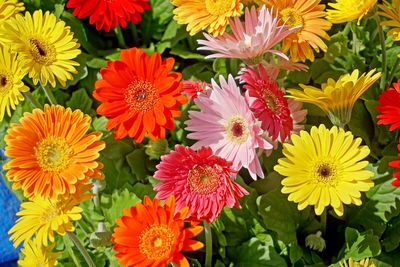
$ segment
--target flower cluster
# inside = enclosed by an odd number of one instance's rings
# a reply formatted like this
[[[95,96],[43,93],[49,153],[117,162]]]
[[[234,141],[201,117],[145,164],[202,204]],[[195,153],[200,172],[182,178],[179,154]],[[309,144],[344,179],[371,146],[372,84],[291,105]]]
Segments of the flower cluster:
[[[96,101],[96,112],[104,121],[104,127],[94,127],[91,116],[78,109],[58,104],[51,90],[69,89],[80,66],[80,57],[87,57],[85,44],[82,49],[77,36],[88,37],[88,32],[72,33],[73,25],[62,20],[63,16],[40,10],[23,14],[25,7],[16,0],[0,1],[0,121],[7,121],[20,102],[28,99],[34,108],[22,114],[18,120],[10,123],[4,138],[6,162],[3,167],[13,190],[21,190],[24,200],[18,213],[19,218],[9,232],[15,247],[23,244],[20,266],[56,266],[61,251],[54,252],[59,236],[69,236],[80,250],[82,246],[74,232],[88,205],[82,203],[93,198],[94,208],[102,212],[98,183],[105,179],[102,153],[108,141],[141,149],[170,137],[175,147],[157,150],[147,163],[128,162],[132,169],[138,164],[149,164],[155,173],[144,178],[153,185],[155,198],[144,196],[142,201],[118,211],[104,244],[111,243],[119,264],[126,266],[191,266],[183,252],[195,252],[203,248],[203,243],[195,239],[204,229],[199,224],[204,221],[206,243],[211,233],[210,227],[227,208],[241,208],[249,193],[249,184],[272,173],[282,178],[280,191],[302,211],[311,205],[316,215],[326,219],[326,211],[337,217],[345,216],[345,205],[362,205],[363,193],[374,187],[373,172],[368,169],[370,149],[362,139],[347,129],[353,118],[353,109],[359,99],[381,78],[381,90],[388,84],[386,65],[381,71],[352,69],[319,83],[311,78],[309,84],[286,83],[287,73],[294,71],[305,75],[309,69],[306,63],[316,61],[328,50],[329,32],[333,24],[348,23],[350,29],[373,12],[388,19],[381,22],[378,16],[377,25],[390,27],[388,34],[394,41],[400,41],[400,0],[384,1],[378,5],[374,0],[335,0],[326,7],[321,0],[171,0],[169,4],[175,21],[170,24],[171,29],[183,24],[200,52],[206,54],[205,59],[227,59],[240,64],[237,71],[214,76],[211,80],[182,80],[185,73],[172,57],[162,57],[162,46],[124,48],[111,55],[106,51],[98,51],[109,59],[93,76],[93,88],[87,91]],[[107,36],[112,28],[121,41],[121,28],[131,27],[132,35],[137,35],[136,24],[151,17],[150,0],[68,0],[65,6],[71,9],[75,20],[88,18],[88,24]],[[379,96],[377,124],[390,125],[389,131],[400,129],[400,80]],[[317,106],[327,117],[326,124],[304,125],[311,104]],[[319,231],[305,240],[308,246],[321,251],[326,247]],[[42,91],[48,100],[48,105],[30,93]],[[392,185],[400,187],[400,171],[396,171]],[[100,214],[99,230],[104,231],[106,214]],[[88,253],[81,251],[89,266],[95,266]],[[400,160],[393,160],[389,165],[400,170]],[[276,164],[266,172],[268,160]],[[274,158],[270,156],[280,148],[282,153]],[[122,150],[117,149],[109,154],[119,153],[128,158]],[[178,138],[178,131],[186,132],[186,136]],[[211,266],[208,247],[207,265]],[[369,258],[359,263],[369,265]],[[346,260],[339,265],[349,266]]]

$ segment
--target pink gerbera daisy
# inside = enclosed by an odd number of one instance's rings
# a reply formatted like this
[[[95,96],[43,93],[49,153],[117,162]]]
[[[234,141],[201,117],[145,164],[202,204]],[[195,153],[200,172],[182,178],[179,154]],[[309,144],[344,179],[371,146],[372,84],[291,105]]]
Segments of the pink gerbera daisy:
[[[176,199],[177,210],[187,206],[189,210],[187,217],[199,220],[205,220],[210,223],[217,218],[225,206],[232,207],[240,207],[239,199],[249,193],[233,180],[236,174],[232,168],[232,164],[224,159],[214,155],[211,149],[207,147],[200,148],[197,152],[188,147],[176,144],[175,151],[161,157],[161,161],[157,168],[154,177],[162,181],[154,189],[158,192],[156,197],[160,199],[166,199],[173,194]]]
[[[203,46],[198,48],[198,50],[206,50],[215,51],[215,53],[205,58],[235,58],[242,59],[247,64],[252,65],[262,63],[264,54],[268,52],[272,53],[287,59],[287,56],[281,51],[272,49],[275,45],[298,29],[299,27],[289,28],[285,25],[279,26],[279,18],[275,16],[263,5],[259,12],[254,5],[250,10],[246,7],[245,14],[245,21],[243,22],[237,17],[230,19],[230,24],[233,34],[227,33],[217,37],[213,37],[205,32],[204,35],[207,40],[198,40],[198,43]]]
[[[251,176],[255,179],[257,175],[260,177],[264,177],[262,169],[258,158],[256,154],[256,148],[260,148],[267,149],[273,146],[261,137],[263,132],[240,92],[240,90],[233,77],[230,74],[227,82],[222,75],[220,78],[221,87],[212,79],[212,89],[208,95],[199,95],[195,102],[202,111],[190,111],[189,114],[190,119],[186,122],[187,126],[186,130],[193,132],[186,136],[191,139],[198,140],[193,146],[194,150],[204,146],[208,146],[213,150],[215,154],[229,161],[232,161],[234,169],[238,170],[242,167],[247,168]]]
[[[246,96],[248,100],[250,108],[258,119],[261,121],[261,126],[263,130],[267,131],[274,141],[279,136],[281,140],[285,140],[293,128],[293,122],[288,105],[287,101],[282,90],[281,90],[276,82],[270,79],[265,68],[261,64],[256,68],[248,68],[244,69],[240,77],[241,81],[245,82],[244,88],[246,89]]]
[[[202,81],[183,81],[183,86],[181,92],[182,93],[192,100],[196,99],[199,94],[204,93],[208,90],[209,90],[211,86],[207,83]]]

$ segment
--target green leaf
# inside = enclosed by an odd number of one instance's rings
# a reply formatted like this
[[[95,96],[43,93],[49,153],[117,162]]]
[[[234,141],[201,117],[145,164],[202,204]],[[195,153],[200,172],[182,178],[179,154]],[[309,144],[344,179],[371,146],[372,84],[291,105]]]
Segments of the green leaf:
[[[93,100],[89,97],[85,89],[83,88],[82,88],[72,93],[72,96],[70,100],[66,103],[68,107],[69,107],[74,110],[76,109],[80,109],[83,113],[88,114],[94,116],[95,114],[94,110],[91,109],[92,103],[93,105]]]
[[[376,256],[380,254],[381,248],[378,237],[373,235],[372,229],[361,233],[355,229],[347,227],[345,231],[345,238],[346,242],[343,254],[344,254],[343,259],[347,259],[351,258],[357,261],[362,259]]]
[[[287,266],[285,261],[276,251],[273,245],[273,238],[269,235],[265,235],[267,236],[266,240],[261,241],[254,237],[240,246],[236,248],[234,255],[233,261],[237,267],[243,266],[262,267],[273,267],[278,266],[283,267]]]
[[[123,213],[123,209],[128,208],[132,206],[141,201],[141,199],[137,197],[134,193],[130,192],[126,189],[119,191],[115,190],[111,196],[103,194],[101,200],[101,208],[106,219],[110,223],[111,227],[115,225],[115,220],[120,217],[121,217]]]
[[[86,63],[87,66],[91,68],[98,69],[103,68],[107,66],[107,61],[101,58],[93,58],[89,60]]]
[[[319,223],[315,218],[314,211],[309,207],[302,211],[297,210],[296,204],[288,201],[286,197],[281,193],[279,189],[275,189],[258,198],[259,204],[259,212],[267,228],[276,232],[280,240],[287,244],[293,243],[297,243],[297,230],[307,233],[315,233],[320,227]]]
[[[349,221],[349,225],[354,226],[361,225],[366,229],[372,229],[375,235],[380,236],[382,235],[386,228],[386,223],[391,219],[400,214],[400,188],[391,185],[391,175],[387,172],[381,173],[378,168],[379,165],[374,165],[370,164],[367,169],[376,173],[373,179],[375,186],[366,193],[367,200],[360,208],[352,208],[358,211],[345,214]]]
[[[173,49],[169,52],[173,55],[174,55],[178,56],[184,59],[191,59],[204,60],[204,55],[203,55],[189,51],[187,49],[182,46],[179,46],[172,48]]]
[[[149,175],[148,171],[146,167],[146,160],[147,156],[144,150],[145,149],[136,149],[126,156],[126,158],[127,162],[131,169],[132,173],[136,175],[136,178],[142,181],[144,181],[147,175]]]

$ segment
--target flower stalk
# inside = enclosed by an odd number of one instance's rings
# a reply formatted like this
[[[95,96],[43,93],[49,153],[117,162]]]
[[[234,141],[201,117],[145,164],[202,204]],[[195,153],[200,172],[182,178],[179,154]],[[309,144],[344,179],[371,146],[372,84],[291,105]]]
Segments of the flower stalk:
[[[40,85],[46,96],[48,100],[51,105],[57,105],[57,101],[54,95],[51,90],[51,89],[46,86],[44,86],[40,81]]]
[[[69,237],[73,242],[80,252],[84,258],[86,262],[89,267],[96,267],[96,266],[85,248],[83,245],[74,233],[70,232],[67,233]]]
[[[205,221],[204,222],[204,226],[206,242],[206,254],[205,267],[211,267],[212,265],[212,235],[211,228],[210,224]]]

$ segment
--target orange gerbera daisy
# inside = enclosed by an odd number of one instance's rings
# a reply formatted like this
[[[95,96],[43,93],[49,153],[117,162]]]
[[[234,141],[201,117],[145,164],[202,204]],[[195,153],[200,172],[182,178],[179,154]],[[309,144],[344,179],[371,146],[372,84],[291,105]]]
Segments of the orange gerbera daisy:
[[[5,136],[6,148],[5,155],[12,159],[4,165],[4,169],[8,170],[7,176],[10,181],[14,182],[13,189],[22,188],[26,197],[30,198],[37,196],[54,199],[59,195],[75,194],[81,185],[88,182],[88,176],[95,178],[103,178],[99,169],[103,166],[95,160],[99,157],[99,151],[105,147],[104,141],[100,141],[101,132],[94,132],[87,134],[91,121],[90,116],[84,114],[79,110],[73,111],[69,108],[45,105],[44,110],[35,109],[30,113],[25,112],[19,124],[13,124]]]
[[[173,195],[165,202],[164,206],[160,206],[159,200],[155,199],[153,201],[145,195],[143,203],[139,203],[132,207],[124,210],[123,216],[116,220],[117,226],[114,231],[112,239],[116,253],[116,257],[119,258],[119,263],[124,266],[161,267],[165,266],[169,263],[173,262],[182,267],[189,267],[189,263],[185,257],[181,254],[181,251],[193,251],[201,249],[203,245],[200,241],[190,239],[199,234],[204,229],[196,222],[184,219],[189,211],[187,207],[175,212],[175,199]]]
[[[305,61],[308,59],[314,62],[314,56],[313,49],[318,53],[320,49],[325,52],[327,51],[327,46],[321,38],[328,40],[330,39],[329,35],[325,32],[331,28],[332,24],[324,18],[326,14],[324,11],[326,5],[320,4],[320,0],[288,0],[284,1],[280,0],[271,0],[268,2],[268,6],[278,10],[281,21],[290,27],[302,26],[301,27],[283,40],[282,51],[286,52],[290,50],[290,54],[292,62]]]
[[[172,130],[174,127],[174,117],[180,116],[179,106],[187,102],[186,97],[181,94],[181,73],[171,71],[174,65],[174,58],[168,58],[162,62],[160,53],[155,53],[150,57],[143,50],[136,48],[121,51],[121,60],[112,61],[108,62],[107,68],[103,68],[100,72],[103,78],[95,83],[95,90],[92,95],[102,103],[97,110],[98,114],[106,116],[110,118],[106,126],[107,130],[115,128],[114,134],[116,139],[121,139],[129,135],[139,143],[143,140],[145,133],[153,140],[160,138],[165,138],[166,133],[166,129]]]

